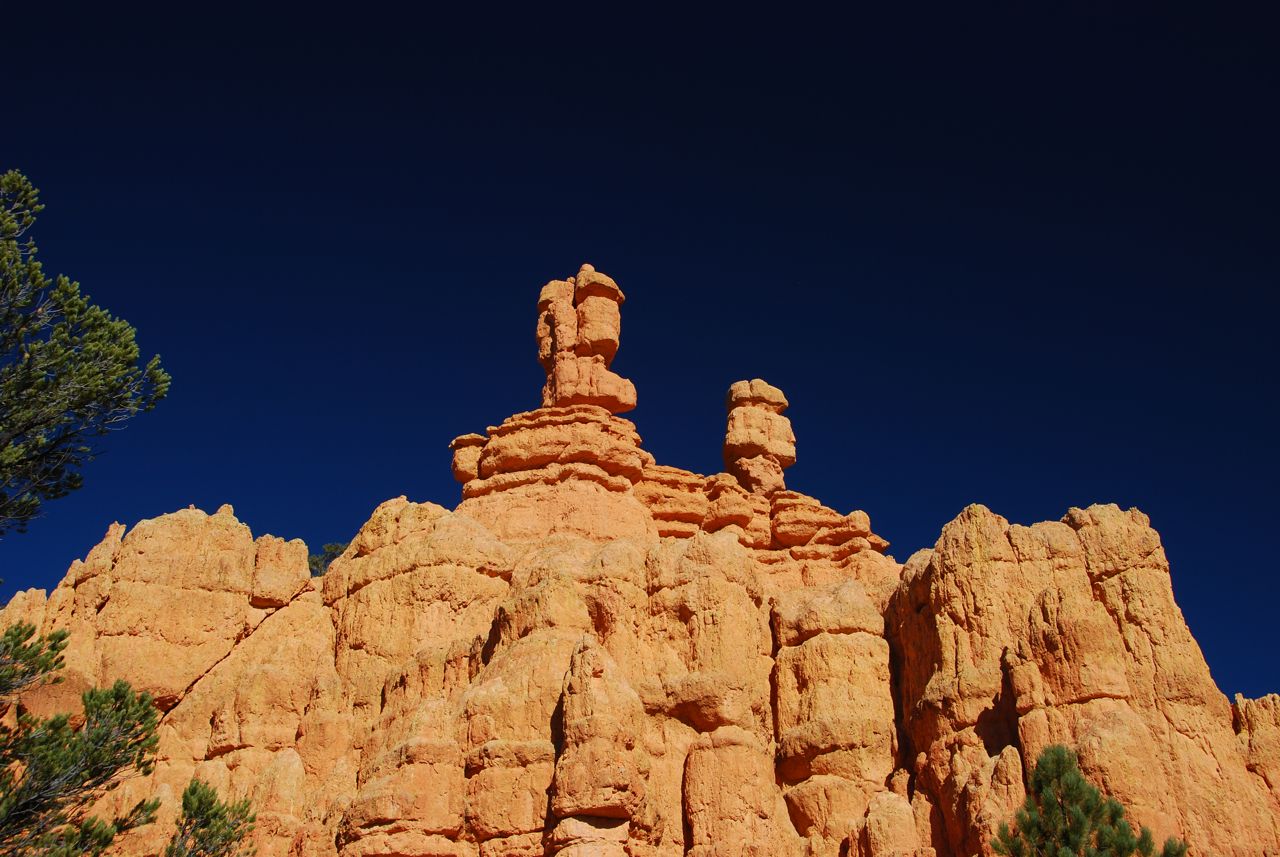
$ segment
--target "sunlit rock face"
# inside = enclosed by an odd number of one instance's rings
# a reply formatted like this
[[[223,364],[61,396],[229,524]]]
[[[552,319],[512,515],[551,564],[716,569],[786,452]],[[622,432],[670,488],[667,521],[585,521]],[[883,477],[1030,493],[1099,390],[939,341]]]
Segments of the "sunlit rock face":
[[[575,276],[545,285],[537,301],[537,354],[547,374],[540,407],[452,442],[452,469],[463,490],[457,509],[398,498],[382,504],[322,579],[309,578],[305,545],[250,533],[227,506],[210,516],[193,508],[109,532],[51,593],[20,592],[2,618],[72,631],[64,682],[27,693],[21,704],[38,713],[73,709],[83,688],[124,678],[153,693],[163,713],[155,774],[130,781],[103,801],[106,812],[154,794],[164,801],[158,822],[123,839],[119,854],[154,855],[164,847],[182,788],[193,775],[255,803],[258,854],[333,857],[466,855],[860,857],[990,854],[989,838],[1021,801],[1034,757],[1052,742],[1077,747],[1085,773],[1128,806],[1137,822],[1190,841],[1193,854],[1258,855],[1280,852],[1280,696],[1230,702],[1218,691],[1174,601],[1161,540],[1140,512],[1103,505],[1070,510],[1062,521],[1020,527],[977,505],[946,525],[936,546],[898,564],[861,510],[842,513],[786,486],[783,474],[797,456],[784,393],[758,378],[729,387],[723,473],[703,475],[655,462],[624,412],[636,407],[636,388],[609,368],[620,343],[621,288],[586,265]]]

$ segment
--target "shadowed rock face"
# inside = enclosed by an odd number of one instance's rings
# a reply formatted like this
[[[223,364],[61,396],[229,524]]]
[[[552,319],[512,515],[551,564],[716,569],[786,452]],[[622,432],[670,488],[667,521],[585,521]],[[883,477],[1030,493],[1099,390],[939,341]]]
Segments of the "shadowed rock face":
[[[622,293],[613,280],[586,265],[576,277],[547,284],[539,301],[538,354],[548,374],[542,407],[453,441],[453,470],[464,496],[456,510],[398,499],[382,504],[322,580],[308,577],[305,545],[252,534],[225,506],[213,516],[191,509],[110,531],[52,592],[20,592],[0,618],[72,630],[65,682],[28,692],[21,704],[37,712],[72,709],[82,688],[122,677],[155,694],[163,713],[156,773],[127,783],[103,801],[107,812],[153,794],[164,800],[159,822],[124,839],[120,854],[157,854],[172,827],[181,790],[193,774],[256,805],[259,854],[331,857],[468,855],[862,857],[989,854],[989,837],[1022,800],[1030,763],[1048,743],[1077,747],[1084,771],[1158,835],[1186,837],[1194,854],[1280,854],[1280,697],[1230,702],[1218,691],[1177,607],[1160,539],[1141,512],[1103,505],[1070,510],[1062,521],[1021,528],[976,505],[945,526],[936,546],[897,564],[861,510],[843,514],[783,484],[796,450],[783,392],[756,378],[730,387],[723,473],[706,476],[655,463],[631,423],[614,415],[635,405],[634,387],[607,369],[618,347]]]

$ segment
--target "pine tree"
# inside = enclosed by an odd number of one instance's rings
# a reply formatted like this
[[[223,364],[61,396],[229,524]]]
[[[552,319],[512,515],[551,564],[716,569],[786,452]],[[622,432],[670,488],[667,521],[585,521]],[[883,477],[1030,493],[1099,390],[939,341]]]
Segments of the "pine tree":
[[[81,467],[96,454],[89,439],[119,428],[139,412],[152,409],[166,395],[171,380],[155,356],[139,367],[140,353],[132,326],[90,302],[76,283],[61,275],[52,281],[44,274],[30,231],[43,207],[31,182],[16,170],[0,175],[0,536],[10,529],[20,531],[38,514],[44,501],[61,497],[82,485]]]
[[[0,637],[0,700],[7,699],[32,685],[48,680],[57,681],[50,675],[62,667],[63,661],[61,653],[65,647],[68,634],[65,630],[32,639],[35,635],[35,626],[20,623],[6,629]]]
[[[1125,815],[1125,808],[1113,798],[1106,798],[1082,776],[1074,753],[1065,746],[1053,745],[1045,749],[1038,758],[1025,802],[1016,814],[1014,830],[1003,822],[991,844],[996,853],[1010,857],[1130,857],[1135,854],[1145,857],[1153,857],[1154,844],[1150,830],[1144,827],[1136,837]],[[1187,844],[1171,837],[1164,844],[1158,857],[1185,857]]]
[[[109,689],[90,689],[82,695],[83,721],[77,729],[66,713],[43,719],[20,713],[15,727],[0,727],[0,856],[9,857],[67,857],[100,854],[120,832],[151,821],[159,802],[142,800],[123,816],[108,821],[86,814],[93,803],[133,773],[150,773],[157,742],[158,714],[149,693],[135,693],[125,681],[118,681]],[[7,677],[9,687],[29,687],[39,681],[50,680],[66,636],[58,633],[29,642],[34,630],[29,626],[7,629],[0,644],[0,676]]]
[[[185,789],[182,799],[183,807],[177,830],[166,849],[164,857],[248,857],[254,852],[242,843],[254,826],[255,817],[250,811],[250,802],[246,799],[231,803],[222,802],[213,788],[194,778]]]
[[[345,551],[349,543],[328,543],[323,545],[321,554],[308,554],[308,564],[312,578],[322,576],[327,570],[330,564]]]

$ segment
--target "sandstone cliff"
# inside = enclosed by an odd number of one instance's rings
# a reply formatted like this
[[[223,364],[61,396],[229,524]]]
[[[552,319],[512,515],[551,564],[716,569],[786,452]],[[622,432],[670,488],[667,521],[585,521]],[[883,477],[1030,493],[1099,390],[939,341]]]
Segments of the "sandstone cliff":
[[[782,391],[756,379],[729,388],[724,472],[707,476],[656,463],[623,413],[636,405],[635,386],[609,369],[619,345],[622,290],[587,265],[575,277],[547,284],[538,301],[538,356],[548,376],[540,408],[453,441],[453,468],[464,498],[455,510],[399,498],[380,505],[323,579],[309,578],[304,544],[251,534],[227,506],[210,516],[193,508],[109,532],[52,592],[20,592],[0,618],[71,630],[65,682],[29,693],[21,704],[40,712],[73,708],[82,688],[122,677],[153,693],[163,711],[159,762],[152,778],[132,780],[108,800],[122,806],[152,793],[165,800],[160,822],[125,839],[120,854],[156,854],[182,788],[194,773],[230,795],[253,797],[260,855],[445,857],[714,855],[904,857],[986,854],[993,829],[1022,800],[1029,762],[1050,742],[1078,747],[1084,770],[1157,834],[1185,836],[1195,854],[1280,855],[1280,697],[1230,702],[1218,691],[1177,607],[1160,539],[1142,513],[1105,506],[1069,510],[1062,521],[1021,528],[976,505],[945,526],[936,546],[898,564],[861,510],[843,514],[784,485],[797,451]]]

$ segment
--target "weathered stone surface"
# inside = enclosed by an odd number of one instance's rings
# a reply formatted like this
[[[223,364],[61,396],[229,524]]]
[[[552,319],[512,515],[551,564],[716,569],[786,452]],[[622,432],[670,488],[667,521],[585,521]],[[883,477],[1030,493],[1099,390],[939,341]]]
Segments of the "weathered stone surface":
[[[768,496],[785,489],[785,478],[782,465],[773,457],[760,455],[751,457],[740,457],[726,462],[727,468],[744,488],[754,494]]]
[[[735,382],[731,385],[726,398],[727,409],[731,412],[739,407],[752,406],[780,415],[788,407],[789,403],[782,391],[778,388],[760,379],[751,380]]]
[[[778,741],[778,774],[789,786],[785,795],[800,834],[834,849],[865,816],[870,798],[881,791],[895,767],[897,753],[888,649],[880,615],[857,580],[849,580],[835,586],[794,590],[776,597],[773,610],[774,638],[780,647],[775,656],[774,691]]]
[[[478,462],[478,475],[485,479],[501,474],[530,470],[553,464],[587,463],[595,465],[611,476],[621,476],[633,483],[638,480],[649,457],[639,448],[640,438],[631,422],[611,416],[603,408],[587,405],[559,408],[546,408],[512,417],[490,430],[487,442],[482,446]]]
[[[544,406],[592,405],[602,407],[613,413],[622,413],[635,408],[637,395],[633,383],[609,370],[607,362],[602,355],[585,356],[557,354],[543,399]]]
[[[922,849],[912,807],[905,797],[891,791],[881,791],[871,798],[865,818],[849,839],[849,853],[858,857],[925,857],[933,848]]]
[[[578,817],[630,819],[645,793],[643,773],[647,768],[647,760],[637,753],[637,743],[642,732],[644,712],[639,696],[625,681],[607,651],[587,636],[575,651],[565,678],[561,709],[564,746],[557,759],[552,807],[554,814],[561,818]]]
[[[699,737],[690,750],[685,769],[684,811],[690,830],[691,841],[686,853],[700,857],[783,857],[802,854],[802,841],[795,832],[774,787],[773,765],[766,748],[745,730],[734,726],[725,726]]]
[[[760,455],[769,456],[785,468],[795,463],[795,437],[788,419],[774,412],[763,408],[747,406],[734,408],[729,414],[724,453],[726,462]]]
[[[1270,694],[1254,701],[1237,694],[1233,708],[1235,727],[1241,741],[1248,770],[1262,778],[1274,795],[1280,796],[1280,695]]]
[[[82,562],[75,563],[43,609],[43,625],[69,628],[73,634],[66,656],[65,680],[28,696],[27,705],[34,710],[72,705],[86,686],[106,683],[117,675],[138,675],[137,686],[152,693],[165,711],[275,609],[311,586],[304,545],[267,536],[255,543],[248,528],[235,519],[230,506],[224,506],[213,516],[192,508],[140,524],[125,536],[123,527],[113,526],[102,544]],[[23,613],[36,612],[29,595]]]
[[[775,495],[772,501],[771,513],[774,541],[780,545],[788,547],[808,544],[820,530],[837,527],[843,523],[841,514],[822,505],[815,500],[793,492],[782,492],[781,496]]]
[[[464,484],[479,477],[479,461],[482,449],[487,440],[484,435],[473,433],[468,433],[455,438],[450,444],[449,448],[453,452],[452,473],[457,481]]]
[[[1142,513],[1104,506],[1070,510],[1063,522],[1017,527],[977,505],[946,526],[936,548],[913,556],[887,612],[889,639],[899,663],[903,729],[916,753],[916,787],[926,789],[945,821],[947,848],[966,853],[983,850],[988,837],[1020,797],[1028,765],[1050,743],[1065,743],[1079,750],[1082,768],[1161,838],[1178,834],[1201,853],[1258,854],[1277,845],[1280,823],[1275,796],[1248,770],[1246,751],[1232,730],[1230,705],[1215,685],[1173,599],[1167,563],[1159,539]]]
[[[782,391],[757,379],[730,387],[724,473],[704,475],[654,462],[632,423],[613,415],[635,403],[634,388],[607,369],[619,345],[621,289],[587,265],[574,278],[549,283],[538,298],[538,358],[549,376],[542,406],[450,444],[463,499],[455,511],[401,497],[381,504],[320,581],[309,578],[304,544],[253,534],[225,506],[212,516],[191,508],[126,528],[116,524],[52,592],[19,592],[0,618],[71,630],[64,682],[27,692],[21,703],[36,714],[75,709],[82,689],[122,677],[155,694],[163,713],[156,771],[107,795],[101,810],[116,813],[144,796],[162,799],[158,822],[123,839],[121,855],[154,855],[164,847],[185,782],[197,775],[231,797],[250,796],[259,818],[254,840],[262,857],[545,857],[738,857],[954,857],[989,853],[989,836],[1023,799],[1031,761],[1050,742],[1077,747],[1085,774],[1125,803],[1138,823],[1189,839],[1193,854],[1280,854],[1280,696],[1229,703],[1215,686],[1175,603],[1160,539],[1141,513],[1104,505],[1070,510],[1062,521],[1019,527],[976,505],[945,526],[937,545],[898,565],[862,510],[844,514],[782,484],[796,451]]]
[[[596,539],[651,536],[658,529],[633,488],[654,461],[641,447],[634,425],[593,404],[563,407],[548,407],[512,416],[496,427],[491,427],[476,459],[477,478],[466,480],[458,512],[480,522],[501,539],[520,542],[537,540],[561,532]]]
[[[706,477],[676,468],[652,464],[643,471],[642,479],[635,487],[635,495],[648,510],[654,520],[659,536],[689,537],[699,531],[709,509],[709,500],[705,491]]]

